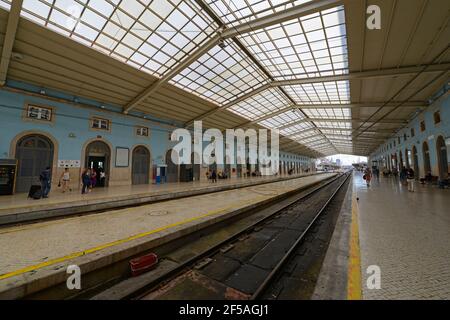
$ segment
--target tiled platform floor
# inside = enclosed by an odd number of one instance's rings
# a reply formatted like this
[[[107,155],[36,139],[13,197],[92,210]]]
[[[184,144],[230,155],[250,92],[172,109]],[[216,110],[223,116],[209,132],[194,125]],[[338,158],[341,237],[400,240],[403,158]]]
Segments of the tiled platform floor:
[[[380,181],[373,181],[371,187],[367,187],[361,173],[354,173],[354,186],[358,197],[362,279],[363,299],[450,299],[450,190],[443,190],[433,186],[422,186],[417,182],[415,186],[416,191],[411,193],[394,178],[386,178],[380,177]],[[381,289],[368,289],[366,282],[368,277],[367,268],[371,265],[378,265],[381,270]]]
[[[183,225],[183,221],[199,219],[212,219],[216,216],[226,214],[255,203],[269,199],[283,193],[324,180],[334,175],[330,173],[304,177],[261,185],[173,200],[124,209],[112,210],[102,213],[95,214],[37,223],[23,226],[0,228],[0,275],[62,257],[115,242],[127,239],[132,236],[153,232],[149,237],[155,236],[161,237]]]
[[[0,196],[0,215],[5,214],[9,214],[13,211],[16,212],[37,210],[39,208],[47,208],[63,207],[88,203],[92,203],[111,200],[116,200],[120,197],[121,198],[153,195],[182,192],[189,190],[197,190],[220,186],[238,185],[243,183],[256,184],[266,181],[268,182],[282,178],[290,178],[303,176],[301,174],[289,176],[270,176],[243,178],[234,178],[222,180],[218,180],[216,184],[209,181],[203,181],[176,183],[120,186],[100,188],[96,188],[90,193],[82,195],[79,190],[78,186],[71,192],[62,193],[61,188],[52,188],[48,198],[36,200],[28,199],[26,193],[20,193],[9,196]]]

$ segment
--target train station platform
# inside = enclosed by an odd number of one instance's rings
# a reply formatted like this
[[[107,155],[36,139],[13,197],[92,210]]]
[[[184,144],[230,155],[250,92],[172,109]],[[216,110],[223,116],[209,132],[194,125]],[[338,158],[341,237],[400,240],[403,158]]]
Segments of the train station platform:
[[[34,223],[23,226],[5,227],[0,230],[0,248],[2,248],[2,258],[0,262],[0,298],[18,298],[44,287],[57,283],[65,283],[67,276],[65,268],[72,263],[80,266],[82,272],[88,272],[134,255],[182,236],[233,216],[242,212],[271,202],[289,193],[295,192],[329,179],[335,175],[334,173],[324,173],[279,181],[224,191],[188,197],[127,208],[107,211],[92,215],[75,216],[63,219]],[[259,180],[269,182],[268,178]]]
[[[291,175],[250,177],[246,178],[234,178],[219,180],[215,183],[208,181],[202,181],[175,183],[121,186],[101,188],[95,188],[91,193],[81,194],[78,187],[70,192],[62,193],[61,188],[53,188],[49,194],[49,198],[36,200],[27,198],[27,194],[21,193],[14,195],[0,197],[0,226],[9,224],[26,222],[36,220],[108,209],[172,199],[228,190],[290,179],[309,175],[313,173]]]
[[[415,182],[415,191],[411,192],[394,177],[382,177],[372,180],[371,186],[367,187],[361,172],[354,171],[352,183],[342,207],[320,274],[313,299],[390,299],[450,299],[450,232],[450,191],[430,185],[425,185]]]
[[[361,257],[362,295],[363,299],[450,299],[450,270],[449,266],[450,256],[450,216],[449,212],[450,204],[450,191],[441,189],[436,186],[422,185],[416,182],[414,192],[408,192],[407,186],[400,185],[399,180],[392,177],[384,178],[380,176],[380,181],[373,181],[371,186],[367,187],[361,173],[355,171],[354,178],[355,193],[358,198],[359,234]],[[367,270],[375,270],[378,266],[381,276],[380,289],[369,289],[366,284],[373,271],[369,274]],[[373,285],[373,276],[369,280]]]

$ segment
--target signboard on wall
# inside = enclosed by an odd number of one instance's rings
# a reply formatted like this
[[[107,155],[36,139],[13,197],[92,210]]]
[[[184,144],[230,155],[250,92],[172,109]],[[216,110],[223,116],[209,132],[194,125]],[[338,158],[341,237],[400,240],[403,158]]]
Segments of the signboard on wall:
[[[115,166],[118,167],[128,167],[129,165],[129,149],[127,148],[121,147],[117,147],[116,150],[116,155],[115,160],[116,158]]]
[[[80,168],[81,164],[81,161],[79,160],[58,160],[58,167],[63,168],[67,167],[68,168]]]

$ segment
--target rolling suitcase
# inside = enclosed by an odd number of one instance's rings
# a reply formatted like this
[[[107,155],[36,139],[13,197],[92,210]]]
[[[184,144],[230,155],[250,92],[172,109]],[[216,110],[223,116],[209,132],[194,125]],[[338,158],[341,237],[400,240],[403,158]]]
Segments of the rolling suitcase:
[[[39,199],[42,197],[42,190],[41,185],[31,185],[28,195],[28,198]]]

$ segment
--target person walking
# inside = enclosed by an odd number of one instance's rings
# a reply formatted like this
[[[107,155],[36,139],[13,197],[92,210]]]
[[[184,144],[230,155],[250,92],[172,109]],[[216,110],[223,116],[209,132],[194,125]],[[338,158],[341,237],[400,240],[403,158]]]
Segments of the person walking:
[[[407,183],[407,169],[404,167],[403,166],[400,172],[400,181],[402,185],[406,185]]]
[[[410,192],[414,192],[414,182],[415,174],[413,169],[411,168],[410,167],[407,171],[407,177],[408,191]]]
[[[72,191],[72,190],[70,187],[70,175],[69,168],[65,168],[63,173],[61,174],[59,183],[62,187],[62,191],[63,193],[67,191],[67,190]]]
[[[40,178],[41,185],[42,191],[42,198],[47,198],[51,188],[51,172],[50,167],[46,167],[46,169],[42,171],[39,178]]]
[[[82,188],[82,194],[85,194],[90,191],[89,190],[91,178],[90,177],[90,170],[88,169],[84,169],[82,175],[81,174]]]
[[[217,182],[217,175],[216,170],[213,170],[211,174],[211,179],[213,183]]]
[[[91,190],[96,186],[97,182],[97,174],[95,170],[96,169],[92,169],[90,177],[90,188]]]
[[[379,183],[380,171],[378,167],[377,166],[374,170],[374,173],[377,180]]]
[[[372,179],[372,173],[369,167],[368,167],[364,170],[364,174],[363,179],[365,179],[367,187],[370,187],[371,177]]]

